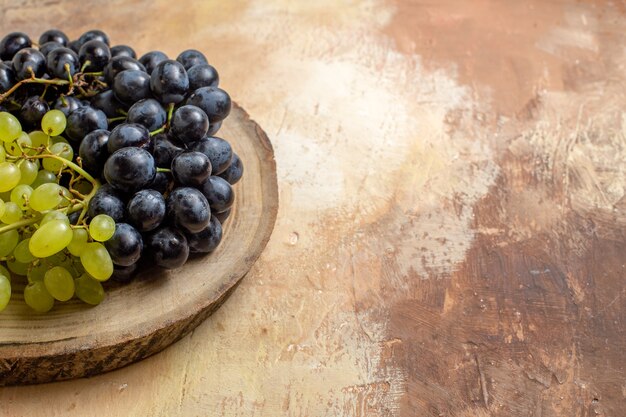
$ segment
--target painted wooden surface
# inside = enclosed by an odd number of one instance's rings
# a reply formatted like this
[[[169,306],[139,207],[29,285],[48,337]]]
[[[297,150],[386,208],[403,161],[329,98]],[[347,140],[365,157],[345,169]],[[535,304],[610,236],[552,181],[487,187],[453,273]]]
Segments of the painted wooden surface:
[[[397,0],[243,1],[141,1],[81,2],[1,0],[2,31],[21,29],[36,35],[50,26],[63,26],[73,37],[94,26],[107,30],[115,43],[131,43],[140,53],[159,48],[172,55],[190,46],[204,51],[220,71],[224,86],[267,132],[275,148],[281,201],[276,228],[265,253],[226,304],[188,337],[162,353],[133,366],[95,378],[40,386],[0,389],[0,415],[216,416],[623,416],[626,409],[626,115],[626,8],[622,2],[529,1],[521,2],[452,0],[437,2]]]

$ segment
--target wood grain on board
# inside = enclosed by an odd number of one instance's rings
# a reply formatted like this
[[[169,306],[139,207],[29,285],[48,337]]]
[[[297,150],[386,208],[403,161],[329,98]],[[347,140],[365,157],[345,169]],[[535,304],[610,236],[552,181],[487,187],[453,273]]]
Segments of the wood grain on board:
[[[190,335],[159,354],[127,368],[93,378],[39,386],[0,388],[0,415],[88,415],[94,410],[106,416],[520,416],[622,416],[626,407],[626,115],[626,9],[621,2],[532,1],[518,2],[448,0],[437,2],[394,0],[293,2],[284,0],[252,1],[125,1],[43,2],[0,1],[2,30],[23,30],[35,35],[51,26],[63,26],[73,37],[94,26],[108,31],[114,43],[127,43],[141,53],[160,48],[172,56],[186,48],[199,48],[219,70],[222,84],[266,131],[275,149],[281,206],[272,238],[259,260],[229,300]]]

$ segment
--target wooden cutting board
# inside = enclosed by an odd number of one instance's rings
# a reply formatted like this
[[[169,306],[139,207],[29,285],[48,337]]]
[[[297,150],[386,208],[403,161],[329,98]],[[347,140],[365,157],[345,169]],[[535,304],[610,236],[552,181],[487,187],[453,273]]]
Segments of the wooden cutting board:
[[[5,385],[41,383],[93,375],[115,369],[143,359],[162,350],[191,331],[223,303],[257,259],[270,237],[277,214],[278,202],[277,179],[272,145],[262,130],[241,107],[235,105],[219,134],[229,139],[234,150],[244,162],[244,177],[235,185],[236,201],[231,215],[224,225],[224,237],[219,247],[211,254],[190,259],[184,267],[173,271],[148,270],[130,284],[109,288],[104,303],[92,308],[78,301],[58,305],[47,314],[33,313],[24,303],[19,286],[9,306],[0,316],[0,386]]]

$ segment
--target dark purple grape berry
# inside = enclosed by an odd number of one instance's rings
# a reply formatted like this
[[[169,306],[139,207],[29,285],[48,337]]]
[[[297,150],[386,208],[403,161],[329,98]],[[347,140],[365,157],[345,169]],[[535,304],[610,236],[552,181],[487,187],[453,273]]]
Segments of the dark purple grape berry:
[[[55,42],[64,46],[69,42],[69,39],[65,33],[59,30],[52,29],[46,31],[39,37],[38,44],[42,45],[49,42]]]
[[[189,79],[183,65],[176,61],[172,60],[163,60],[154,69],[151,74],[151,90],[155,97],[164,105],[177,104],[184,100],[189,88]]]
[[[45,114],[49,111],[49,107],[46,101],[42,100],[39,96],[32,96],[27,99],[22,106],[20,112],[20,116],[21,120],[26,127],[33,128],[39,128],[41,124],[41,120]]]
[[[67,120],[67,126],[65,132],[68,139],[77,143],[81,141],[87,134],[95,130],[101,129],[106,130],[108,127],[108,123],[106,115],[100,110],[95,109],[89,106],[82,106],[71,112]]]
[[[231,108],[231,100],[229,95],[223,90],[217,87],[202,87],[194,91],[191,96],[187,99],[186,104],[196,106],[202,109],[208,117],[211,123],[216,123],[226,118],[230,112]]]
[[[112,84],[117,74],[123,71],[128,70],[136,70],[145,71],[145,67],[135,59],[127,56],[122,55],[111,58],[111,59],[104,69],[104,76],[107,83]]]
[[[182,64],[185,70],[189,70],[192,66],[203,64],[208,64],[208,61],[204,55],[199,51],[194,49],[190,49],[184,51],[178,56],[176,60]]]
[[[128,147],[139,147],[151,151],[151,147],[152,145],[149,131],[142,125],[134,123],[124,123],[117,126],[111,131],[108,142],[108,152],[112,154],[116,150]]]
[[[208,157],[203,153],[192,151],[186,151],[177,155],[173,160],[171,166],[171,171],[174,178],[178,184],[190,186],[199,187],[205,183],[211,174],[211,164]]]
[[[219,220],[213,216],[210,221],[209,225],[204,229],[197,233],[187,233],[186,235],[191,254],[192,253],[209,253],[216,249],[222,238],[222,226]]]
[[[139,70],[126,70],[117,74],[115,77],[112,85],[112,89],[117,99],[122,102],[130,105],[140,100],[149,98],[152,95],[150,87],[150,77],[146,72]]]
[[[46,58],[48,54],[49,54],[52,50],[62,48],[65,46],[60,43],[51,41],[40,45],[39,50]]]
[[[200,188],[200,190],[207,200],[212,211],[217,212],[222,212],[228,210],[232,205],[234,201],[234,192],[231,185],[223,178],[216,176],[211,176],[208,180],[204,182]]]
[[[46,59],[41,52],[33,48],[25,48],[19,50],[14,56],[12,62],[17,79],[21,80],[33,77],[41,78],[44,74],[46,70]]]
[[[187,70],[189,79],[190,86],[190,90],[194,91],[202,87],[218,87],[219,83],[219,77],[218,73],[214,67],[208,64],[199,64],[193,66]]]
[[[135,147],[126,147],[118,150],[111,154],[104,166],[104,176],[107,182],[115,189],[127,192],[135,192],[146,187],[153,181],[156,174],[156,169],[152,155],[147,151],[143,149]]]
[[[189,255],[189,249],[186,237],[182,232],[175,228],[171,227],[164,227],[149,235],[146,244],[156,264],[161,267],[169,269],[175,269],[183,266],[187,260]]]
[[[155,190],[149,189],[145,189],[139,191],[132,196],[127,205],[128,219],[140,232],[145,232],[153,230],[160,226],[165,217],[166,211],[166,203],[162,194]]]
[[[107,149],[107,144],[110,132],[106,130],[95,130],[86,135],[79,145],[79,155],[81,159],[83,168],[96,177],[100,177],[105,163],[108,157],[109,153]]]
[[[187,187],[180,187],[173,190],[168,197],[166,201],[167,211],[167,217],[177,226],[191,233],[196,233],[208,226],[211,214],[208,201],[202,193],[195,188]]]
[[[156,66],[161,62],[167,60],[168,58],[166,54],[160,51],[152,51],[145,54],[139,58],[139,62],[144,65],[147,73],[151,74]]]
[[[72,50],[68,48],[56,48],[48,53],[46,60],[46,65],[48,73],[56,78],[67,79],[77,73],[80,69],[80,63],[78,55]],[[68,66],[69,68],[69,75],[68,72]]]
[[[32,43],[29,37],[25,34],[21,32],[13,32],[5,36],[0,42],[0,60],[11,60],[18,51],[22,49],[31,47]]]
[[[206,114],[198,107],[190,105],[186,105],[179,108],[175,111],[171,122],[170,133],[185,144],[190,144],[201,140],[207,133],[209,126],[209,120]]]
[[[143,240],[141,234],[132,226],[126,223],[117,223],[115,231],[112,237],[108,240],[104,242],[104,244],[114,264],[121,266],[130,266],[136,263],[141,256],[143,249]]]
[[[84,72],[95,72],[102,71],[108,63],[111,58],[111,53],[107,44],[100,40],[94,39],[82,44],[78,53],[80,62],[84,67]]]
[[[159,134],[153,137],[153,153],[157,167],[170,169],[173,158],[185,150],[175,143],[165,134]]]
[[[154,131],[164,126],[167,119],[167,115],[165,110],[157,100],[149,98],[137,102],[130,107],[127,118],[129,122],[138,123],[146,127],[150,131]]]
[[[136,54],[134,50],[134,49],[129,46],[125,45],[116,45],[118,46],[114,46],[110,49],[112,58],[113,57],[118,56],[127,56],[136,59]]]
[[[83,33],[78,40],[81,46],[88,42],[92,40],[97,40],[102,42],[109,46],[110,42],[108,37],[106,33],[100,30],[90,30],[90,31]]]
[[[244,168],[241,160],[237,154],[233,154],[233,158],[231,163],[227,169],[219,175],[219,176],[227,181],[232,185],[238,182],[242,176]]]
[[[205,154],[210,160],[212,168],[212,175],[218,175],[225,171],[230,166],[233,156],[232,146],[224,139],[217,137],[206,137],[192,145],[190,149]]]

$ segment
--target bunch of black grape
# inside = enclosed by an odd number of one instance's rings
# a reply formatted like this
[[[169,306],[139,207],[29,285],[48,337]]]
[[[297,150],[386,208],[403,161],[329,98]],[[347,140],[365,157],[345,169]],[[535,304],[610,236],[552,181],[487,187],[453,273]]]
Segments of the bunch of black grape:
[[[137,273],[140,259],[147,259],[163,268],[179,268],[186,262],[190,253],[208,253],[216,248],[222,237],[222,224],[229,216],[234,199],[233,185],[241,178],[244,165],[226,140],[215,136],[231,109],[231,100],[228,94],[218,87],[220,77],[201,52],[191,49],[184,51],[174,60],[158,50],[149,52],[137,59],[135,51],[127,45],[110,46],[108,35],[98,30],[91,30],[72,41],[60,30],[47,30],[39,39],[37,48],[25,33],[11,33],[0,40],[0,111],[7,111],[18,117],[25,129],[39,127],[44,114],[53,109],[61,110],[67,118],[66,138],[73,149],[78,165],[102,183],[87,203],[88,210],[83,222],[103,213],[116,221],[115,234],[104,243],[114,264],[113,279],[128,281]],[[79,214],[74,212],[69,221],[79,222]],[[66,180],[59,172],[60,183]]]

